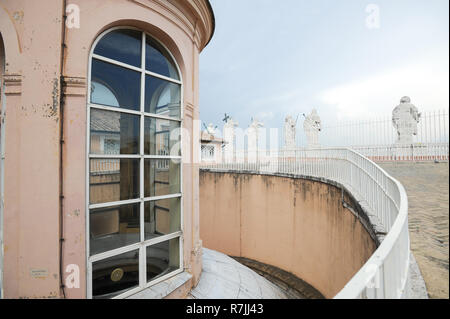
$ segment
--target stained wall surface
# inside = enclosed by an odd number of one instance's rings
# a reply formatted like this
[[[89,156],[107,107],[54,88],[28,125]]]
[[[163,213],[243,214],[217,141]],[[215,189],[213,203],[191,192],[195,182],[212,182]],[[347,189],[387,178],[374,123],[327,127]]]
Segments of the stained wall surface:
[[[237,173],[222,173],[201,170],[200,175],[200,234],[204,247],[217,250],[228,255],[247,258],[280,268],[304,280],[318,290],[327,298],[333,298],[369,258],[376,249],[376,244],[368,232],[351,211],[343,207],[341,189],[323,182],[286,177]],[[345,193],[343,199],[348,203],[353,202]]]

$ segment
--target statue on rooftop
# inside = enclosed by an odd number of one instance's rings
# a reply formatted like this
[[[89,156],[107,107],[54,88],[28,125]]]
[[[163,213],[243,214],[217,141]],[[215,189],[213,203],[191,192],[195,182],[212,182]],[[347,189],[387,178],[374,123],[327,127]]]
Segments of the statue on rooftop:
[[[251,151],[255,151],[259,148],[258,147],[259,128],[263,127],[265,125],[261,122],[260,122],[256,119],[252,118],[252,121],[248,129],[248,149]]]
[[[306,117],[304,113],[303,115],[305,116],[304,125],[303,123],[304,130],[307,140],[307,147],[310,148],[316,148],[320,146],[319,141],[319,133],[321,130],[321,122],[320,118],[317,113],[316,109],[313,109],[311,113],[307,116]]]
[[[395,107],[392,113],[392,122],[394,127],[397,131],[397,144],[413,144],[413,135],[417,135],[417,124],[419,123],[421,115],[418,111],[417,107],[412,104],[410,99],[407,95],[401,98],[399,105]]]
[[[296,126],[297,120],[294,121],[291,115],[287,115],[285,119],[284,128],[284,144],[286,149],[294,149],[296,145]]]
[[[259,128],[263,127],[264,125],[263,123],[258,121],[256,118],[252,118],[252,121],[247,130],[248,142],[248,159],[250,162],[253,161],[257,161],[258,157],[259,141]]]
[[[211,122],[206,128],[207,133],[211,135],[215,135],[217,126],[214,126]]]
[[[225,145],[224,146],[224,157],[226,162],[233,162],[235,153],[235,130],[238,125],[239,125],[237,121],[234,121],[232,117],[225,114],[224,122],[225,122],[223,129],[223,137]]]

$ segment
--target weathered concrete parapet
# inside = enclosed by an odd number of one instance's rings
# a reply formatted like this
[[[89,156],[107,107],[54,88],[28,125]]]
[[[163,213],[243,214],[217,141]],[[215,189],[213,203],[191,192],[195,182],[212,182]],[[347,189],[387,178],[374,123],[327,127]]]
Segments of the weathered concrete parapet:
[[[364,264],[377,248],[377,242],[369,223],[360,222],[368,220],[351,194],[336,183],[329,183],[325,180],[290,174],[231,171],[210,170],[204,169],[200,172],[201,231],[204,247],[217,250],[235,257],[242,257],[279,268],[303,280],[316,289],[327,298],[333,298]]]
[[[321,120],[317,113],[316,109],[313,109],[311,113],[307,116],[305,116],[304,126],[304,130],[307,140],[307,147],[310,148],[316,148],[320,146],[319,141],[319,133],[321,130]]]
[[[233,256],[250,259],[280,268],[304,280],[317,289],[327,298],[332,298],[348,281],[365,262],[386,237],[385,227],[358,191],[349,185],[325,178],[279,173],[263,173],[256,171],[209,170],[203,169],[200,176],[202,209],[201,219],[203,224],[209,226],[201,228],[205,247],[216,249]],[[402,298],[427,298],[426,288],[422,276],[412,253],[410,253],[406,285],[401,295]],[[306,258],[309,247],[314,247],[314,261]],[[279,248],[282,246],[291,248],[294,241],[294,249],[285,255],[286,251]],[[321,200],[315,201],[315,197],[321,198],[326,193],[326,205],[321,204]],[[295,213],[293,231],[290,216]],[[313,220],[315,227],[306,224]],[[310,270],[302,269],[310,263]],[[292,258],[302,262],[292,263]],[[224,189],[235,191],[224,193]],[[329,218],[336,224],[330,225]],[[264,223],[271,225],[263,228]],[[229,240],[220,240],[222,236]],[[314,244],[308,245],[310,239]],[[325,258],[318,257],[322,253]],[[327,232],[326,227],[332,227]],[[340,256],[334,258],[334,253]],[[295,240],[296,235],[301,238]],[[353,266],[353,271],[348,268]],[[313,228],[320,225],[318,229]]]
[[[407,95],[401,98],[399,105],[395,107],[392,113],[392,122],[394,127],[397,131],[397,144],[413,144],[413,136],[417,134],[417,124],[419,123],[421,114],[418,111],[417,107],[411,104],[411,100]]]

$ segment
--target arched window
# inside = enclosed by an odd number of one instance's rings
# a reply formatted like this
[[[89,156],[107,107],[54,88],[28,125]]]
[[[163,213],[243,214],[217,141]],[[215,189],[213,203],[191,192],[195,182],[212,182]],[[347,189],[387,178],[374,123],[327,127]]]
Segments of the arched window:
[[[88,179],[89,183],[87,228],[88,232],[88,297],[101,298],[124,297],[154,284],[182,271],[181,180],[181,138],[180,134],[181,116],[181,99],[182,83],[178,68],[169,52],[157,41],[139,30],[118,28],[102,34],[94,45],[90,63],[88,113],[89,124],[88,143],[89,147],[88,164]]]

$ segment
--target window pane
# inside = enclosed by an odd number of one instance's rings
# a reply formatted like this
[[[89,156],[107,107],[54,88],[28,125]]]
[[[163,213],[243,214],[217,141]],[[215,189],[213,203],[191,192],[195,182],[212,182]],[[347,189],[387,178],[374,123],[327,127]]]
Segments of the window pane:
[[[90,204],[104,203],[109,202],[132,199],[139,198],[139,159],[90,159]]]
[[[140,111],[140,89],[141,77],[140,73],[135,71],[94,59],[92,61],[91,84],[91,95],[90,99],[92,103]]]
[[[151,239],[160,236],[176,232],[181,230],[180,219],[180,208],[181,198],[172,198],[170,199],[166,199],[155,201],[145,202],[144,207],[145,240]]]
[[[201,159],[204,160],[214,160],[215,158],[215,146],[213,145],[208,145],[203,144],[202,146],[201,144]]]
[[[91,101],[93,101],[93,103],[106,105],[110,106],[119,107],[119,103],[114,93],[106,86],[98,82],[92,81],[91,88]]]
[[[139,154],[140,121],[140,117],[137,115],[128,114],[119,112],[91,109],[90,120],[90,154],[106,154],[110,155],[127,154]]]
[[[146,39],[146,70],[156,73],[175,79],[179,80],[179,77],[177,69],[172,59],[165,49],[158,43],[152,39],[147,36]]]
[[[138,249],[133,251],[129,252],[112,257],[93,263],[92,278],[93,298],[112,298],[130,289],[137,287],[139,284],[139,253]]]
[[[141,56],[142,34],[141,32],[133,30],[116,30],[105,35],[98,43],[93,53],[115,60],[138,67],[141,67]]]
[[[164,160],[146,159],[144,163],[144,197],[150,197],[181,193],[180,192],[180,164],[171,159]]]
[[[145,112],[152,113],[174,118],[180,118],[180,85],[175,83],[170,82],[147,75],[146,76],[145,103]]]
[[[167,274],[180,268],[180,259],[179,242],[179,238],[174,238],[174,239],[153,245],[146,248],[147,270],[147,283],[157,278]]]
[[[140,241],[140,203],[105,208],[90,210],[90,255],[94,255],[103,252],[136,243]]]
[[[180,143],[180,123],[176,121],[172,121],[146,117],[144,127],[145,140],[144,141],[144,150],[146,155],[161,155],[180,156],[181,154]]]

